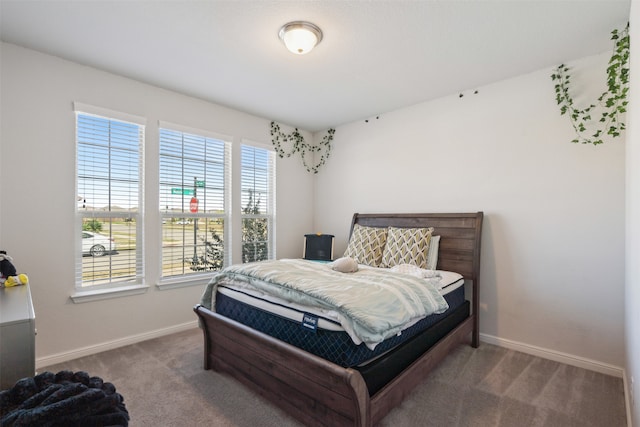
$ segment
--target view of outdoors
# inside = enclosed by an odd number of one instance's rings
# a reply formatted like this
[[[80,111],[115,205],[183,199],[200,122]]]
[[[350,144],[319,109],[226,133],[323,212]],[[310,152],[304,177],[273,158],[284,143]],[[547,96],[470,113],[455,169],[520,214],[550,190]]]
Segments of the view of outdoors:
[[[162,223],[162,265],[164,277],[187,274],[194,272],[222,269],[224,260],[224,220],[203,218],[173,218]],[[135,277],[136,268],[136,229],[135,224],[131,221],[125,221],[121,219],[113,220],[106,218],[86,220],[83,224],[83,281],[99,283],[110,277],[123,279]],[[243,220],[243,237],[242,248],[243,262],[262,260],[268,258],[268,221],[263,218],[247,218]],[[252,214],[259,212],[259,201],[254,202],[251,197],[252,202],[243,208],[243,213]]]

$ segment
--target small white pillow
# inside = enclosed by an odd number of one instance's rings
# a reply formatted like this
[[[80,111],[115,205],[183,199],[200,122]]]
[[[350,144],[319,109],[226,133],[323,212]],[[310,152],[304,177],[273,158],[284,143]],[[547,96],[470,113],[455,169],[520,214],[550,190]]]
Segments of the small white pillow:
[[[440,235],[433,235],[431,238],[427,254],[427,264],[426,268],[430,270],[435,270],[437,266],[438,256],[439,247]]]
[[[358,271],[358,264],[354,258],[348,257],[343,257],[338,259],[328,264],[333,270],[344,273],[350,273]]]

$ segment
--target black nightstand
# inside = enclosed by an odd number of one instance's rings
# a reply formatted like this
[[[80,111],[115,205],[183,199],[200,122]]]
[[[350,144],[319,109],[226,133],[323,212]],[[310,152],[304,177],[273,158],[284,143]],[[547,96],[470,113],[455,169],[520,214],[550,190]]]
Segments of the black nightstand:
[[[309,260],[314,260],[329,261],[333,260],[333,255],[334,235],[324,234],[317,233],[319,234],[305,234],[304,239],[303,258]]]

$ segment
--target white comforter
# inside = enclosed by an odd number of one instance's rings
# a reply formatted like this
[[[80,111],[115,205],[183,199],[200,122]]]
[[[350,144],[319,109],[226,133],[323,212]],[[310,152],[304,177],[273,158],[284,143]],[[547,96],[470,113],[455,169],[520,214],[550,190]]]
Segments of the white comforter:
[[[354,273],[342,273],[332,270],[327,264],[297,259],[285,259],[236,265],[225,268],[213,277],[203,295],[201,304],[210,309],[215,306],[216,287],[223,284],[254,290],[305,306],[310,306],[335,312],[342,325],[356,344],[364,343],[371,349],[388,337],[398,334],[404,329],[430,314],[437,314],[446,311],[448,305],[437,289],[438,278],[427,279],[385,270],[364,268]]]

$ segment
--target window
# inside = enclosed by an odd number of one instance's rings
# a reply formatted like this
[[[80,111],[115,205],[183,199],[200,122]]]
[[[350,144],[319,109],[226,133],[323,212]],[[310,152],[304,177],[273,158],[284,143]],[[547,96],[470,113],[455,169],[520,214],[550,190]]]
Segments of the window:
[[[250,262],[276,258],[275,257],[275,155],[273,151],[243,144],[241,148],[241,189],[242,219],[242,262]]]
[[[77,211],[79,223],[76,277],[77,287],[85,290],[89,287],[107,287],[114,284],[121,285],[141,283],[143,274],[142,261],[142,157],[142,149],[144,137],[144,121],[134,117],[93,107],[76,104],[77,187]],[[113,115],[128,118],[138,122],[121,120]]]
[[[212,270],[219,270],[230,261],[229,227],[230,171],[230,143],[216,137],[200,135],[201,131],[185,132],[176,129],[175,125],[161,124],[160,135],[160,180],[159,197],[162,222],[162,277],[182,276]]]

